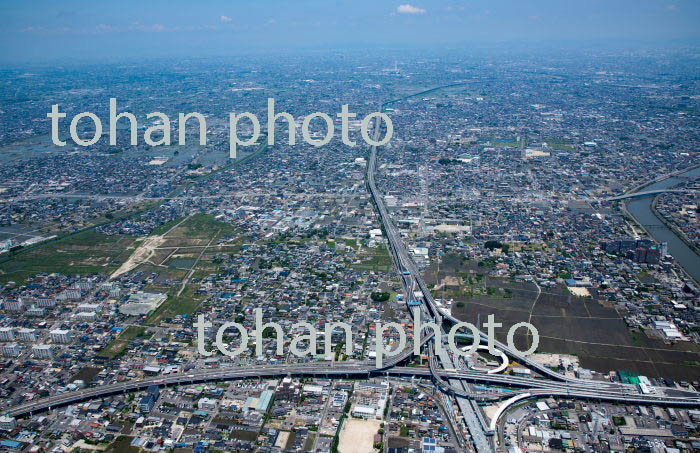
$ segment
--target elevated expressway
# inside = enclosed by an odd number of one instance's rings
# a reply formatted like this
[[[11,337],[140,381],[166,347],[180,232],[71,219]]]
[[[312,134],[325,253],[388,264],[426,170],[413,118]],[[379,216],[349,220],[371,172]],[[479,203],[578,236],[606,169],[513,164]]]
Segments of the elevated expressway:
[[[23,403],[6,409],[5,414],[15,417],[117,394],[145,389],[152,385],[164,386],[197,384],[201,383],[287,376],[335,378],[369,378],[377,376],[414,377],[429,377],[436,373],[441,381],[445,378],[512,388],[516,387],[525,389],[533,395],[548,396],[563,396],[576,398],[626,402],[631,404],[662,405],[685,407],[700,407],[700,393],[687,392],[682,396],[671,396],[661,393],[654,395],[639,395],[634,386],[612,383],[602,383],[605,388],[599,390],[583,384],[578,385],[564,384],[536,378],[488,374],[480,371],[460,370],[432,370],[424,367],[392,366],[386,369],[377,369],[369,362],[350,362],[342,365],[333,365],[316,363],[306,364],[258,366],[245,368],[233,367],[196,370],[189,373],[177,373],[71,391]],[[501,393],[485,399],[498,400],[514,396],[518,391]]]
[[[508,405],[530,398],[553,396],[634,404],[688,407],[700,407],[700,393],[686,391],[658,389],[658,394],[641,394],[631,385],[601,381],[584,380],[565,376],[535,362],[504,344],[496,341],[494,346],[509,357],[534,371],[544,378],[513,376],[456,368],[452,357],[444,347],[436,348],[435,334],[432,330],[421,335],[421,348],[429,353],[429,368],[400,366],[414,355],[412,346],[392,357],[380,369],[368,362],[347,362],[340,364],[323,364],[319,363],[271,365],[243,368],[238,367],[194,370],[188,373],[179,373],[82,389],[22,403],[4,410],[7,415],[20,416],[116,394],[144,389],[152,385],[184,385],[207,382],[288,376],[338,378],[368,378],[376,376],[417,377],[431,377],[437,388],[454,397],[477,449],[480,453],[494,451],[490,438],[498,421],[497,416],[487,424],[476,402],[508,399],[498,411],[499,416],[506,411]],[[435,322],[442,332],[460,322],[449,313],[439,310],[428,288],[392,221],[375,181],[377,149],[372,146],[367,171],[367,186],[388,240],[391,253],[400,275],[407,300],[419,300],[423,323]],[[471,387],[471,382],[506,388],[479,393]],[[375,121],[375,141],[380,136],[380,122]],[[487,342],[486,333],[479,332],[482,341]]]
[[[626,199],[635,198],[639,198],[652,195],[656,195],[664,193],[696,194],[700,192],[696,190],[686,189],[656,189],[658,190],[653,190],[634,192],[630,192],[619,196],[609,197],[601,199],[601,201],[618,201]]]
[[[443,338],[445,330],[461,322],[448,312],[440,310],[437,306],[430,291],[405,246],[397,229],[392,221],[381,194],[376,187],[377,146],[371,148],[367,172],[367,186],[388,241],[391,253],[397,268],[401,274],[403,288],[408,301],[415,300],[420,302],[421,318],[427,322],[434,322],[439,324]],[[650,399],[648,395],[640,396],[634,387],[604,382],[582,380],[560,374],[530,359],[518,351],[496,340],[494,346],[509,357],[553,381],[534,391],[530,392],[528,397],[535,397],[545,395],[556,395],[577,398],[591,398],[642,404]],[[465,371],[457,375],[446,374],[444,369],[454,369],[453,357],[442,346],[436,351],[435,331],[427,335],[432,340],[428,344],[430,372],[436,385],[441,390],[454,396],[478,452],[492,452],[492,444],[486,440],[486,435],[494,434],[494,420],[488,426],[474,400],[474,392],[464,381],[466,377]],[[697,406],[700,401],[696,394],[692,397],[666,399],[666,403],[693,406]],[[378,118],[375,122],[374,139],[378,143],[381,130],[381,124]],[[508,375],[505,379],[506,385],[517,385],[514,377]],[[479,331],[480,340],[488,342],[486,333]],[[541,386],[540,382],[529,382],[534,386]]]

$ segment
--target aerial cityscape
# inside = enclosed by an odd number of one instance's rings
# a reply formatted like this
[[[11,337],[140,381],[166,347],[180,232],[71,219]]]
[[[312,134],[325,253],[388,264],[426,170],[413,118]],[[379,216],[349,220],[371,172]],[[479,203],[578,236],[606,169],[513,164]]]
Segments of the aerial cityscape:
[[[598,0],[565,14],[550,1],[534,2],[535,17],[504,0],[470,19],[456,2],[346,6],[335,12],[314,0],[298,7],[319,14],[310,31],[328,31],[328,44],[316,48],[301,30],[299,11],[288,5],[236,6],[255,16],[248,26],[221,1],[194,6],[179,2],[153,27],[143,17],[164,6],[131,4],[133,12],[69,1],[66,6],[40,1],[41,12],[13,0],[0,7],[8,19],[0,38],[8,53],[0,61],[0,451],[55,452],[509,452],[700,452],[700,33],[700,8],[691,2],[642,1],[638,16],[622,20],[622,5],[600,14]],[[387,38],[384,46],[343,40],[331,31],[336,26]],[[461,32],[465,20],[490,22],[505,42],[484,40],[479,28]],[[517,43],[521,16],[540,27],[531,46]],[[606,18],[593,36],[610,42],[585,41],[585,12]],[[222,44],[238,33],[253,35],[247,52],[226,51]],[[573,44],[555,41],[561,17],[569,18]],[[185,16],[196,19],[211,14],[214,24],[176,25]],[[386,17],[385,31],[365,16],[367,7]],[[292,116],[268,122],[269,103]],[[118,99],[117,112],[134,114],[110,121],[110,99]],[[659,28],[651,31],[643,18],[658,14]],[[277,27],[276,38],[246,27]],[[66,115],[52,128],[54,104]],[[155,56],[136,44],[152,38]],[[425,42],[410,30],[425,26]],[[353,25],[334,23],[343,14]]]

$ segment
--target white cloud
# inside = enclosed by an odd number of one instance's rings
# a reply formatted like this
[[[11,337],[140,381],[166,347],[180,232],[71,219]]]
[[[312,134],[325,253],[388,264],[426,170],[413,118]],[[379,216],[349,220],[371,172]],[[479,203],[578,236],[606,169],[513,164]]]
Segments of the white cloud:
[[[110,32],[115,31],[115,27],[112,26],[107,24],[99,24],[94,28],[99,32]]]
[[[232,21],[232,18],[228,16],[224,15],[221,15],[220,18],[221,22],[227,23]]]
[[[158,32],[171,31],[162,24],[158,24],[146,25],[140,24],[136,23],[138,24],[128,27],[127,26],[127,30],[133,30],[149,32],[153,31],[154,32]],[[120,31],[116,28],[109,30],[103,29],[102,31]]]
[[[408,4],[403,4],[399,6],[398,5],[397,11],[398,13],[407,14],[423,14],[427,12],[427,10]]]
[[[66,27],[52,27],[32,26],[20,29],[19,32],[24,33],[49,34],[94,34],[135,32],[188,32],[206,30],[215,30],[220,26],[216,24],[190,25],[178,26],[168,26],[161,24],[142,24],[138,22],[133,22],[126,26],[118,26],[101,23],[91,27],[78,27],[74,28]]]

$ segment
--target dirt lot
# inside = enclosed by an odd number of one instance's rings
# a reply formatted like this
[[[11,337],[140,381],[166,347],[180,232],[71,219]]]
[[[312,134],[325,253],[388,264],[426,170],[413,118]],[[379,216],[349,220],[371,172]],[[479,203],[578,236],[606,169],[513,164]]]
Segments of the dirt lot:
[[[338,451],[341,453],[369,453],[374,451],[373,444],[373,437],[378,432],[381,422],[377,420],[364,420],[347,418],[344,423],[341,432]]]
[[[496,321],[502,323],[503,327],[495,330],[497,338],[505,343],[508,328],[518,322],[530,322],[538,329],[540,337],[538,352],[563,353],[577,356],[582,367],[604,372],[612,370],[630,370],[652,377],[668,377],[687,380],[696,380],[700,374],[700,367],[690,364],[700,362],[700,349],[689,343],[667,344],[660,340],[650,338],[643,332],[630,332],[619,314],[613,306],[606,302],[598,300],[595,290],[591,290],[592,297],[579,297],[574,295],[564,286],[542,289],[538,297],[538,289],[535,284],[527,282],[515,282],[505,278],[493,278],[488,276],[489,269],[475,263],[463,262],[458,258],[447,257],[441,264],[439,276],[433,267],[426,272],[426,281],[430,285],[445,281],[445,276],[458,276],[461,284],[457,289],[452,286],[433,292],[436,298],[454,298],[452,312],[455,317],[476,324],[478,319],[483,325],[489,314],[493,314]],[[529,343],[523,328],[515,336],[516,345],[523,351]]]

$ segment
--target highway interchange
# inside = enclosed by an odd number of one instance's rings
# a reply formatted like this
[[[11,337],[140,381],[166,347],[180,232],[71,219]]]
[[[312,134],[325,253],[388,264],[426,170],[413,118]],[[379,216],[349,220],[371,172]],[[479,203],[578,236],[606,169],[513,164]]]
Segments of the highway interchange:
[[[656,393],[642,394],[633,385],[601,381],[583,380],[563,375],[535,362],[526,356],[502,343],[496,341],[495,346],[512,360],[529,368],[541,377],[521,377],[466,369],[443,347],[436,348],[434,331],[426,327],[421,346],[429,355],[429,367],[400,366],[413,356],[413,345],[393,357],[380,368],[368,362],[319,363],[270,365],[242,368],[197,369],[189,372],[164,375],[67,392],[24,403],[7,409],[6,414],[13,416],[22,416],[88,400],[102,398],[110,395],[144,389],[151,385],[183,385],[207,382],[287,376],[367,379],[375,376],[420,377],[431,378],[437,389],[456,400],[456,405],[478,453],[494,451],[498,418],[505,412],[508,406],[529,398],[557,396],[561,397],[638,404],[700,407],[700,393],[673,389],[656,388]],[[401,276],[405,300],[421,302],[420,307],[423,323],[433,322],[438,325],[443,338],[452,326],[460,322],[450,314],[438,308],[428,288],[391,219],[382,197],[376,186],[377,146],[371,148],[367,170],[367,187],[386,235],[394,262]],[[505,399],[494,420],[487,422],[478,406],[479,401],[496,401]],[[495,387],[493,391],[475,390],[470,383],[488,384]],[[375,121],[374,139],[378,141],[381,131],[381,121]],[[481,340],[487,341],[486,333],[480,332]],[[504,391],[497,388],[508,387]]]
[[[367,173],[367,185],[388,241],[397,269],[401,272],[404,291],[407,300],[421,301],[422,318],[436,323],[441,327],[444,338],[445,328],[461,322],[448,313],[438,308],[430,291],[405,246],[398,231],[392,221],[381,194],[377,189],[375,179],[377,155],[377,146],[372,146]],[[657,398],[639,394],[634,387],[604,382],[587,381],[565,376],[533,361],[519,352],[495,340],[495,347],[511,358],[553,381],[546,390],[529,391],[530,397],[557,395],[575,398],[599,399],[645,404],[661,404],[663,399],[668,404],[676,404],[694,406],[700,404],[699,394],[694,394],[690,397],[672,398]],[[475,401],[472,390],[461,376],[452,377],[441,373],[440,369],[455,369],[454,360],[445,348],[440,348],[435,355],[435,340],[428,343],[431,376],[440,389],[453,395],[478,452],[491,452],[494,444],[485,438],[495,433],[491,425],[487,425]],[[380,123],[377,119],[375,123],[374,140],[378,141],[381,131]],[[480,332],[481,340],[488,341],[487,334]],[[514,380],[512,376],[507,376],[506,382],[512,384]]]

